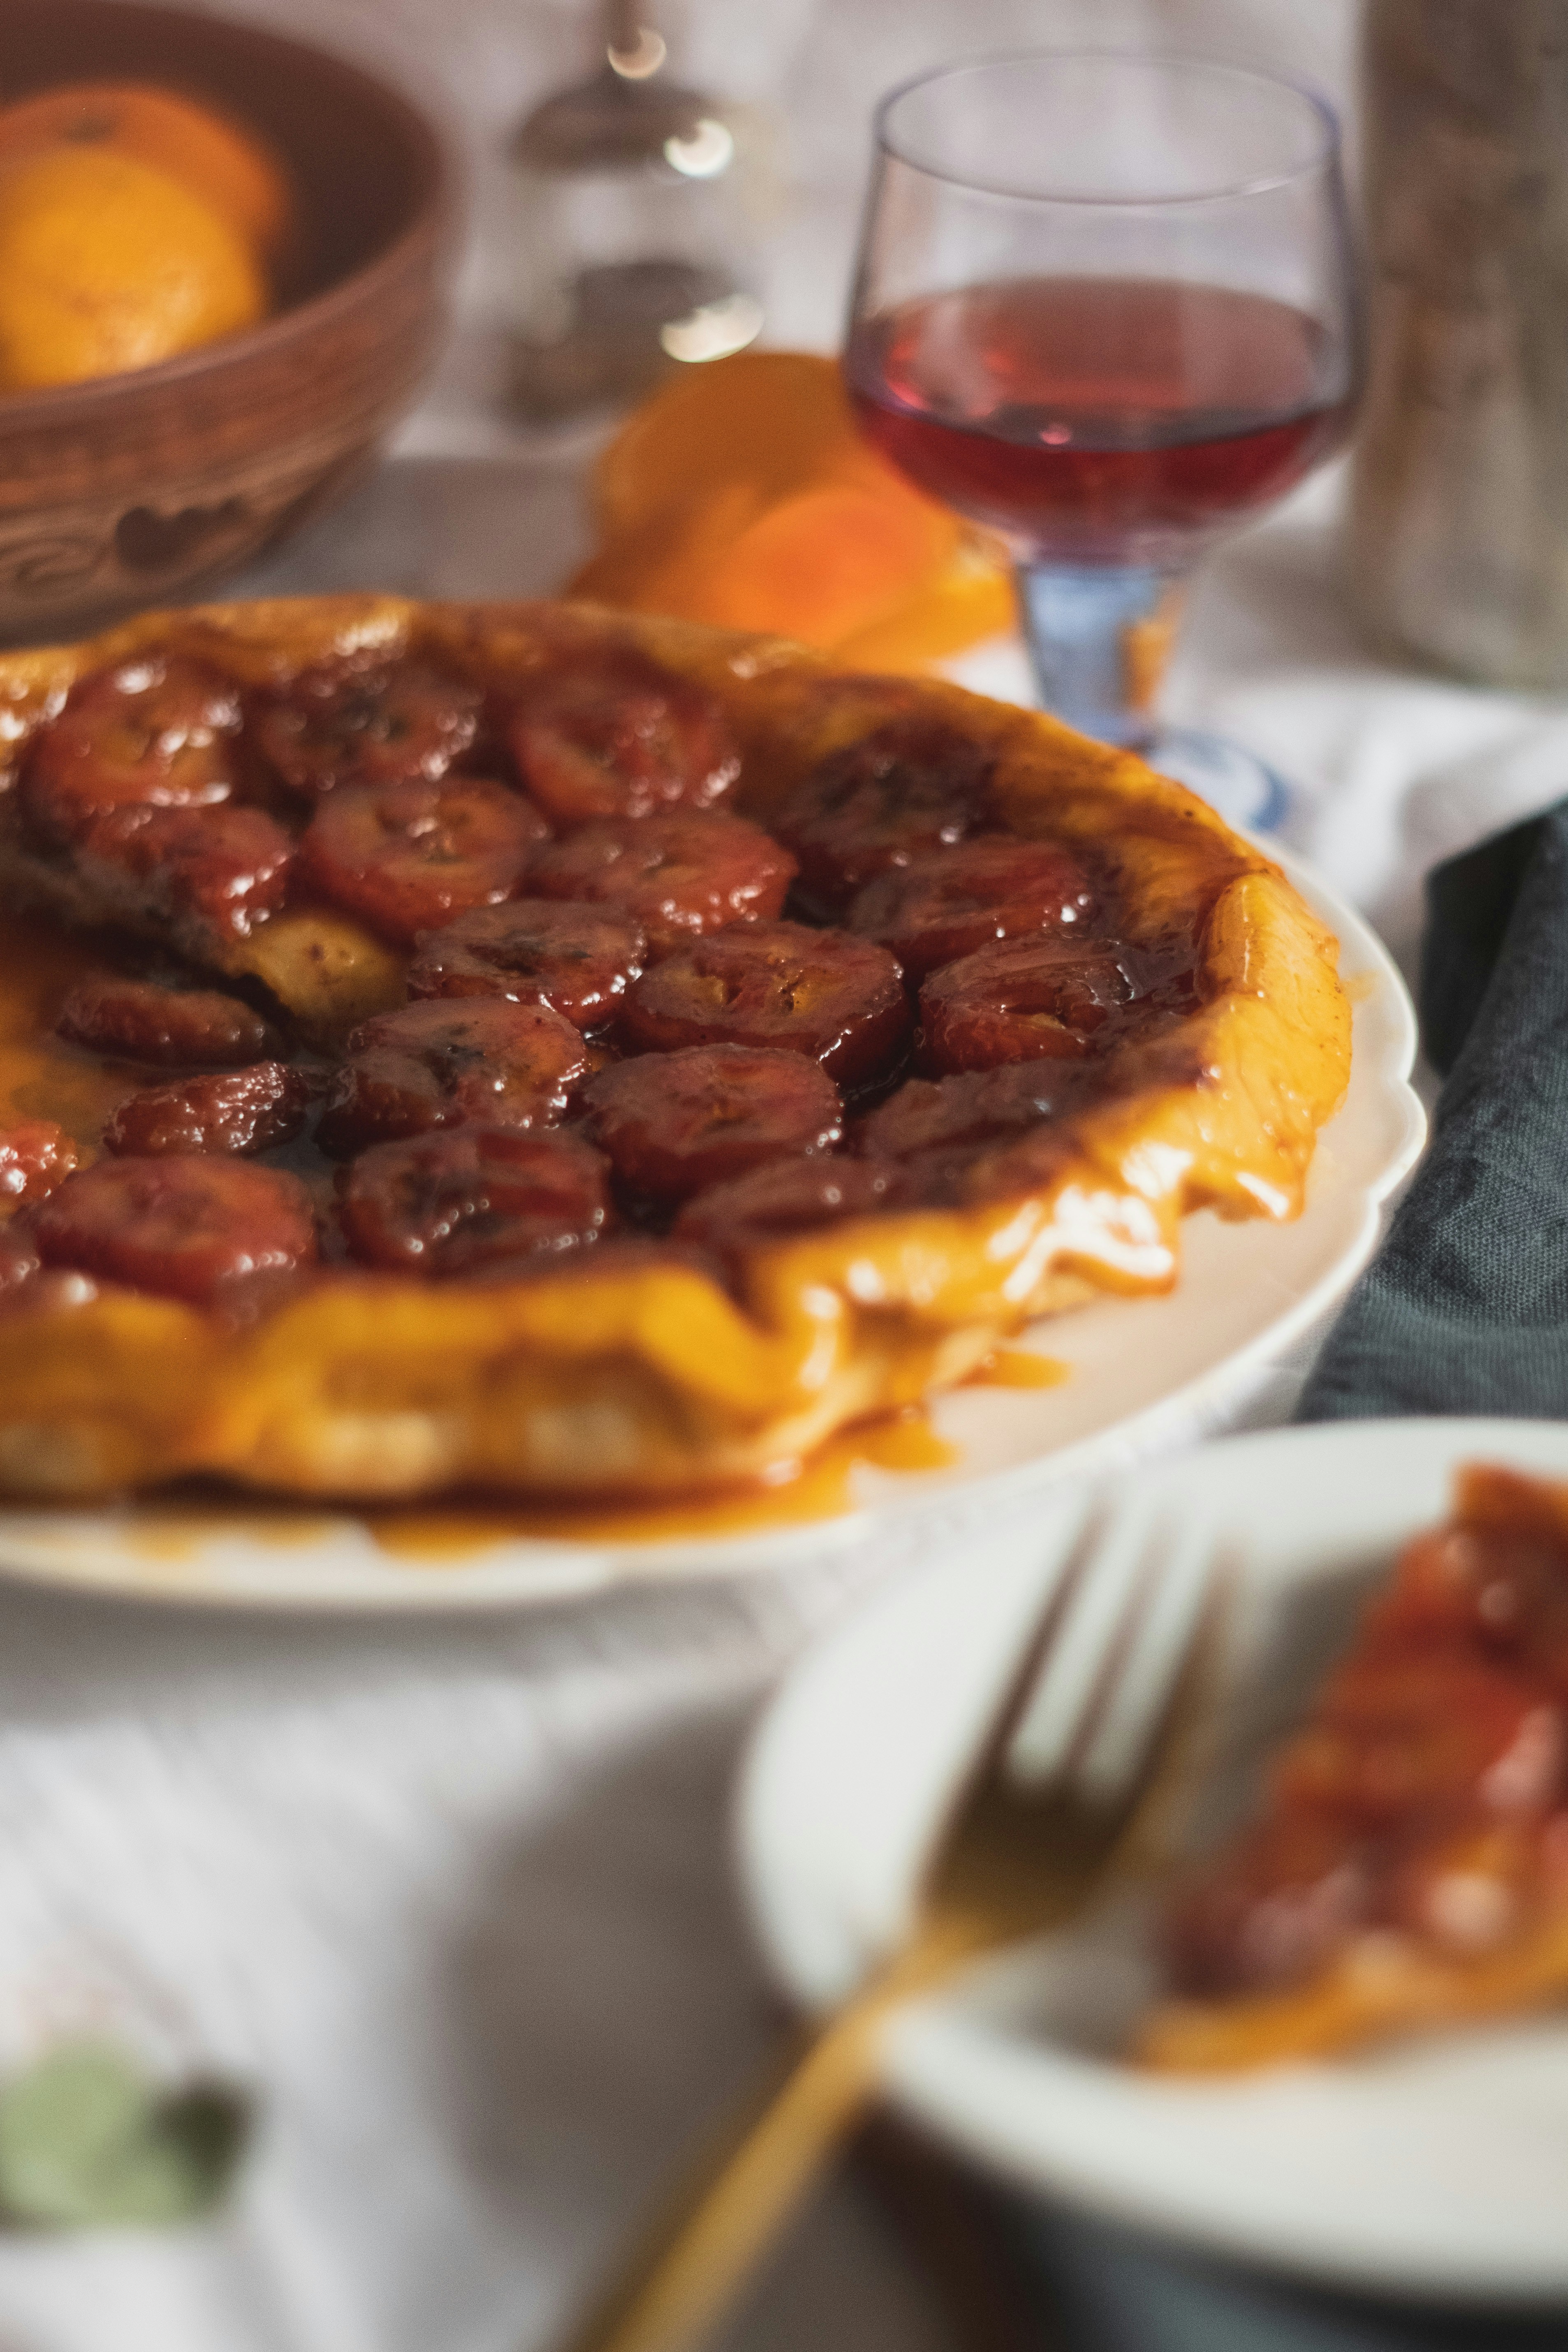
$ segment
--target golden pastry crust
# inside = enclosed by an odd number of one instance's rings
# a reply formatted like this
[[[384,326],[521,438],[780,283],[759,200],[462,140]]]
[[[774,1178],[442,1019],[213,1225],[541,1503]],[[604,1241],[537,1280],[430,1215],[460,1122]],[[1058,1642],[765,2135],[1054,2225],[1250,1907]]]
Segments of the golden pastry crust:
[[[1161,1292],[1176,1280],[1180,1218],[1205,1204],[1227,1217],[1296,1215],[1318,1129],[1341,1102],[1350,1070],[1350,1009],[1336,973],[1336,942],[1273,865],[1179,786],[1047,719],[938,684],[846,676],[789,644],[556,604],[438,605],[368,596],[223,605],[142,616],[88,644],[0,656],[0,743],[18,748],[87,671],[149,648],[195,656],[245,683],[264,684],[356,647],[424,651],[491,686],[523,677],[575,647],[633,645],[716,696],[741,743],[743,765],[733,805],[759,824],[825,755],[897,713],[943,719],[995,757],[992,795],[1014,830],[1089,846],[1112,872],[1131,937],[1192,929],[1202,941],[1199,1008],[1154,1040],[1123,1044],[1115,1094],[1074,1118],[1047,1151],[1015,1145],[997,1195],[956,1209],[883,1213],[751,1251],[731,1294],[694,1265],[593,1261],[542,1279],[481,1285],[328,1275],[248,1330],[166,1299],[106,1289],[87,1305],[26,1316],[26,1341],[0,1361],[0,1491],[14,1496],[83,1498],[196,1472],[272,1491],[371,1499],[473,1486],[522,1495],[655,1495],[760,1477],[808,1453],[837,1428],[952,1386],[1023,1322],[1102,1292]],[[286,913],[205,959],[267,985],[306,1034],[330,1037],[400,996],[402,961],[347,917],[308,910]],[[10,904],[79,914],[70,874],[0,824],[0,891]]]

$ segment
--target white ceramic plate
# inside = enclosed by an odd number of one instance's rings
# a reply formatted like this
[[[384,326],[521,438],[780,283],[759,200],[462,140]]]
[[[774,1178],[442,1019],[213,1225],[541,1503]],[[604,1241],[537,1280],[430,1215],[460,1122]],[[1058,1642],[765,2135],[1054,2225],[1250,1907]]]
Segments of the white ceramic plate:
[[[864,1540],[874,1515],[926,1508],[936,1496],[956,1508],[1131,1460],[1203,1427],[1256,1383],[1270,1360],[1325,1315],[1362,1266],[1376,1236],[1380,1204],[1413,1163],[1425,1135],[1424,1112],[1409,1084],[1416,1037],[1414,1012],[1398,971],[1373,932],[1308,868],[1271,850],[1341,940],[1341,967],[1355,999],[1353,1071],[1344,1107],[1321,1132],[1302,1215],[1293,1224],[1226,1223],[1205,1212],[1184,1222],[1181,1284],[1167,1298],[1108,1300],[1036,1328],[1034,1343],[1071,1369],[1055,1388],[961,1390],[932,1408],[933,1429],[957,1450],[952,1468],[910,1475],[856,1469],[848,1515],[765,1533],[626,1543],[501,1539],[487,1550],[436,1561],[388,1556],[353,1517],[305,1513],[270,1535],[256,1513],[172,1528],[155,1508],[39,1515],[0,1510],[0,1575],[117,1591],[129,1597],[261,1606],[391,1609],[537,1602],[640,1579],[683,1579],[762,1568]]]
[[[980,1971],[949,1994],[905,2012],[889,2033],[886,2076],[894,2100],[957,2148],[1025,2186],[1132,2226],[1339,2284],[1462,2300],[1528,2302],[1568,2297],[1568,2019],[1550,2018],[1408,2043],[1385,2053],[1205,2084],[1139,2077],[1113,2055],[1154,1980],[1146,1946],[1147,1894],[1134,1886],[1086,1922]],[[1084,1507],[1064,1495],[975,1536],[883,1591],[800,1666],[763,1721],[742,1782],[739,1825],[743,1874],[763,1945],[784,1988],[807,2006],[841,1997],[907,1919],[928,1825],[957,1776]],[[1411,1532],[1443,1515],[1455,1465],[1487,1458],[1568,1476],[1568,1424],[1458,1420],[1341,1424],[1234,1439],[1135,1474],[1118,1493],[1187,1528],[1202,1522],[1238,1568],[1203,1790],[1187,1818],[1193,1843],[1213,1834],[1247,1805],[1257,1769],[1349,1631],[1358,1601]]]

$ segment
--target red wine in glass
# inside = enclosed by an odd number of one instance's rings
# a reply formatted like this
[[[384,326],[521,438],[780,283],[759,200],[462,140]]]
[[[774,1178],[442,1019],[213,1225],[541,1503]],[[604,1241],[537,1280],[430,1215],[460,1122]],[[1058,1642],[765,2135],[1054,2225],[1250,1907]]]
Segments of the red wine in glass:
[[[974,520],[1005,531],[1038,557],[1073,563],[1186,563],[1204,541],[1282,497],[1342,437],[1350,399],[1331,380],[1336,353],[1313,319],[1267,296],[1210,285],[1135,278],[1023,278],[919,299],[855,328],[845,362],[850,393],[866,433],[911,479]]]
[[[1268,766],[1236,743],[1161,725],[1152,709],[1185,572],[1213,541],[1266,510],[1327,456],[1345,433],[1360,378],[1359,325],[1336,119],[1320,97],[1281,77],[1214,59],[1109,48],[1046,51],[957,65],[918,78],[883,101],[847,341],[845,379],[868,436],[916,483],[1009,541],[1036,684],[1044,705],[1089,734],[1136,747],[1242,823],[1278,823],[1285,791]]]

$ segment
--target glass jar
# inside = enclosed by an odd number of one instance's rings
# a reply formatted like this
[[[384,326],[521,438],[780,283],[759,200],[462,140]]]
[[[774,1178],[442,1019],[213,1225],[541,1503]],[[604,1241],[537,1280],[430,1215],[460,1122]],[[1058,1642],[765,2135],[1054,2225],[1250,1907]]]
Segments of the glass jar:
[[[1352,591],[1376,632],[1391,644],[1476,680],[1526,688],[1568,686],[1568,0],[1371,0],[1364,31],[1365,188],[1370,287],[1371,374],[1353,466],[1350,541]]]

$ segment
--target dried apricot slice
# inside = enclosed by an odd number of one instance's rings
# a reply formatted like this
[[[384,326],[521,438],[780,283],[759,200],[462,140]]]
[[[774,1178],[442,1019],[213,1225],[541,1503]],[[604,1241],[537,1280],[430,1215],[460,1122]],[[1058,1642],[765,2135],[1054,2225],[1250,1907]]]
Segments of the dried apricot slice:
[[[31,821],[47,840],[62,845],[79,840],[96,818],[127,807],[206,807],[228,798],[234,788],[233,743],[241,718],[239,693],[232,684],[202,665],[176,657],[140,656],[89,675],[73,688],[59,714],[41,729],[29,748],[22,781],[22,800]]]
[[[521,1127],[552,1124],[565,1107],[569,1089],[587,1067],[582,1038],[574,1026],[547,1006],[487,999],[421,1002],[374,1018],[350,1034],[346,1061],[334,1076],[316,1138],[323,1150],[347,1154],[363,1145],[471,1121]]]
[[[612,1017],[644,965],[647,947],[640,924],[611,909],[587,903],[526,899],[473,910],[440,929],[419,935],[406,983],[411,999],[486,996],[547,1004],[581,1030],[592,1031]]]
[[[508,723],[509,740],[524,785],[554,824],[564,826],[614,817],[643,818],[676,806],[708,808],[731,786],[740,771],[740,753],[713,698],[629,650],[595,660],[583,658],[545,673],[529,688]]]
[[[871,941],[783,921],[735,929],[701,940],[656,964],[631,990],[625,1017],[626,1032],[641,1046],[658,1051],[721,1043],[782,1049],[813,1056],[840,1083],[858,1083],[889,1066],[909,1033],[910,1014],[898,964],[889,951]]]
[[[927,1054],[933,1066],[942,1071],[974,1070],[1036,1057],[1083,1058],[1095,1051],[1096,1034],[1138,992],[1114,944],[1029,937],[995,942],[929,975],[921,991],[920,1005]]]
[[[1093,895],[1082,866],[1068,850],[1034,841],[982,836],[887,872],[857,895],[847,918],[850,929],[885,944],[912,982],[942,964],[973,952],[989,941],[1025,933],[1058,932],[1083,925],[1093,907]]]
[[[594,1241],[608,1222],[607,1164],[600,1154],[574,1138],[555,1133],[538,1135],[510,1128],[467,1126],[449,1132],[375,1146],[352,1163],[342,1179],[342,1222],[351,1247],[361,1259],[374,1265],[438,1276],[465,1275],[487,1265],[571,1249]]]
[[[31,1215],[32,1233],[44,1265],[79,1268],[146,1290],[211,1304],[226,1286],[250,1275],[289,1271],[315,1258],[315,1228],[309,1194],[298,1180],[281,1171],[214,1156],[109,1159],[71,1176]]]
[[[664,949],[745,919],[776,916],[795,870],[795,860],[764,832],[738,817],[714,813],[682,812],[670,815],[592,824],[539,852],[529,869],[529,894],[613,905],[641,923],[652,948]]]
[[[583,1091],[589,1132],[608,1154],[624,1183],[657,1201],[672,1201],[721,1183],[766,1161],[829,1150],[842,1134],[838,1092],[820,1066],[799,1055],[734,1045],[717,1045],[630,1060],[598,1074]]]
[[[514,895],[533,852],[549,830],[529,801],[498,782],[460,778],[442,782],[340,786],[326,798],[300,840],[299,856],[301,874],[331,901],[398,944],[412,945],[418,931],[437,927],[475,907],[498,903]]]

